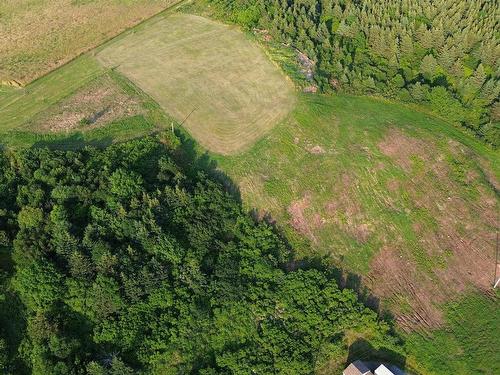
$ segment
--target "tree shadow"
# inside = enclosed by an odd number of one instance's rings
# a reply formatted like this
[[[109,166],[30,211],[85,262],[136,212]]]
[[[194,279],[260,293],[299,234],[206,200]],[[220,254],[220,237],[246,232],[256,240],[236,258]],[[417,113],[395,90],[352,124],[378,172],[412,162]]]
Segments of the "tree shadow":
[[[357,360],[361,360],[372,372],[381,364],[383,364],[388,368],[396,375],[404,375],[404,371],[406,367],[406,359],[402,354],[384,347],[379,348],[375,348],[366,340],[360,338],[355,341],[349,348],[347,361],[345,365],[346,367],[351,363]]]
[[[110,108],[110,106],[107,106],[107,107],[93,114],[87,118],[89,125],[95,124],[97,121],[107,113],[109,112]]]
[[[30,148],[47,148],[51,150],[73,151],[76,150],[81,149],[87,146],[91,146],[97,148],[104,148],[109,146],[113,143],[113,139],[109,136],[95,139],[86,140],[83,134],[78,132],[65,137],[58,138],[54,139],[46,139],[35,142]]]
[[[196,142],[182,131],[176,131],[175,134],[180,140],[180,145],[174,155],[176,160],[187,172],[192,178],[200,172],[206,173],[210,177],[220,183],[231,197],[237,201],[240,206],[242,205],[241,193],[239,188],[226,173],[219,168],[216,160],[213,159],[207,151],[201,151]]]

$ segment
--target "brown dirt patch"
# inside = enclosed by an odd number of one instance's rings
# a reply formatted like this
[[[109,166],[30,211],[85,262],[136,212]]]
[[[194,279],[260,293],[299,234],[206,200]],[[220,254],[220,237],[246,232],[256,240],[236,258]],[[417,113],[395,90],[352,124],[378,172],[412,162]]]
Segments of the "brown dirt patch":
[[[287,210],[291,217],[290,223],[295,230],[304,235],[306,235],[313,240],[315,238],[312,232],[311,224],[307,218],[306,219],[305,211],[310,205],[311,196],[310,193],[306,193],[301,199],[294,201],[290,205]]]
[[[45,132],[66,132],[79,128],[83,128],[87,129],[94,128],[121,118],[144,113],[138,100],[125,94],[111,78],[107,76],[103,76],[98,79],[68,98],[64,100],[40,115],[29,124],[30,127]]]
[[[392,192],[396,192],[399,190],[400,186],[400,184],[398,180],[396,179],[390,179],[386,184],[388,190]]]
[[[324,148],[318,145],[315,146],[309,149],[309,152],[312,154],[324,154],[325,152]]]
[[[476,170],[466,170],[463,181],[455,180],[450,166],[444,156],[440,155],[436,145],[409,137],[397,130],[390,130],[386,138],[378,145],[381,151],[407,172],[408,178],[399,180],[391,179],[386,183],[387,192],[397,197],[397,191],[404,191],[404,200],[398,203],[410,220],[414,241],[402,233],[390,239],[383,239],[382,249],[372,260],[369,273],[364,279],[374,294],[388,302],[400,326],[406,330],[436,328],[442,323],[441,305],[447,301],[458,298],[460,294],[471,289],[490,291],[494,269],[495,230],[498,226],[498,198],[490,186],[484,184]],[[451,154],[463,159],[466,151],[461,144],[455,142],[449,144]],[[412,160],[415,156],[424,161],[416,170]],[[478,195],[464,193],[477,189]],[[466,155],[467,158],[478,158],[474,155]]]
[[[329,217],[329,221],[333,222],[339,229],[361,243],[367,242],[373,232],[372,225],[360,202],[357,198],[355,177],[345,172],[341,177],[335,189],[336,194],[336,198],[328,202],[325,206],[325,210]]]
[[[304,93],[316,93],[318,91],[318,87],[315,85],[309,85],[311,86],[304,87],[303,90]]]
[[[387,133],[384,139],[378,143],[379,150],[385,155],[390,157],[398,165],[406,171],[409,172],[414,164],[413,157],[417,156],[427,161],[430,157],[434,157],[437,155],[428,152],[431,147],[430,147],[429,143],[419,139],[407,136],[399,130],[391,128]]]
[[[326,221],[320,214],[316,213],[315,213],[312,218],[312,222],[314,227],[317,228],[319,228],[323,226],[326,222]]]
[[[392,309],[396,316],[396,320],[399,326],[405,330],[409,331],[417,327],[427,329],[437,328],[443,321],[442,313],[439,308],[434,304],[435,299],[429,297],[434,293],[439,293],[439,290],[431,280],[423,277],[413,262],[409,261],[404,251],[400,249],[385,246],[372,261],[370,274],[364,280],[371,286],[371,290],[378,296],[383,296],[390,299],[393,303]],[[403,305],[398,300],[404,295]],[[409,309],[404,307],[405,303],[409,304]]]
[[[444,177],[448,169],[443,155],[439,153],[435,145],[429,141],[425,141],[420,139],[408,136],[398,129],[391,128],[387,133],[384,139],[378,143],[378,148],[384,155],[388,156],[398,165],[407,172],[411,171],[416,159],[423,160],[428,165],[432,165],[432,172],[439,177]]]
[[[354,228],[353,233],[356,239],[360,242],[365,243],[369,238],[372,232],[369,225],[366,223],[361,223]]]

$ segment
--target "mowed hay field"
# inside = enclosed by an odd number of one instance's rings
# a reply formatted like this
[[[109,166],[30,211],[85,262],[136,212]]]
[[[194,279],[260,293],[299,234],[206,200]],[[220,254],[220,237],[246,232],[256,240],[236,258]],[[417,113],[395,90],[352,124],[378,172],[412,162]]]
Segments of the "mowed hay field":
[[[294,86],[269,59],[261,48],[238,29],[197,16],[182,14],[174,14],[155,21],[108,44],[96,56],[106,67],[114,67],[157,101],[166,111],[177,119],[201,145],[214,152],[222,154],[232,154],[247,148],[279,122],[284,119],[293,107],[295,100]]]
[[[25,84],[63,64],[81,53],[105,41],[126,29],[178,2],[178,0],[43,0],[1,0],[0,5],[0,83],[17,83]]]

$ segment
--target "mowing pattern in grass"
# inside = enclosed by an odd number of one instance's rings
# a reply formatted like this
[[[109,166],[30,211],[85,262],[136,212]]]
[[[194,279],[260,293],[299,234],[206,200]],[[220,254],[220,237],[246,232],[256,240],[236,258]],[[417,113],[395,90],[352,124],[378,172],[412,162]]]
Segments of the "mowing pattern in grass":
[[[294,103],[293,86],[268,59],[263,51],[243,34],[234,28],[220,24],[198,16],[174,14],[115,41],[98,53],[98,59],[108,66],[114,66],[150,95],[169,113],[179,120],[202,145],[215,152],[225,154],[237,152],[249,146],[288,114]]]
[[[484,289],[489,288],[493,277],[496,218],[498,198],[492,186],[499,170],[487,172],[498,159],[498,155],[444,123],[405,107],[372,99],[342,96],[330,97],[310,95],[302,97],[291,119],[280,125],[248,152],[234,157],[217,157],[220,167],[240,185],[243,198],[249,208],[258,207],[263,215],[267,211],[280,223],[288,222],[297,232],[308,237],[317,252],[330,254],[337,262],[348,270],[361,275],[374,294],[383,299],[383,305],[393,310],[402,328],[434,328],[444,321],[438,306],[473,285]]]
[[[14,80],[24,84],[48,72],[73,58],[82,52],[101,43],[125,29],[132,26],[179,1],[177,0],[50,0],[2,0],[0,4],[0,82]]]

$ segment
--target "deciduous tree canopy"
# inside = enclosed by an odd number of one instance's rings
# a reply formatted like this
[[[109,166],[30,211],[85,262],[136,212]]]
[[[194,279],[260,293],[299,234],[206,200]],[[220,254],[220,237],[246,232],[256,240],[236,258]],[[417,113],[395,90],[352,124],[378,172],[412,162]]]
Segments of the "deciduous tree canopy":
[[[34,149],[0,155],[0,218],[2,245],[10,249],[14,265],[11,281],[2,283],[4,300],[0,300],[0,366],[6,373],[61,374],[123,374],[142,373],[175,374],[197,373],[272,374],[307,374],[333,358],[346,359],[345,332],[357,332],[369,338],[374,347],[394,348],[396,340],[389,335],[389,326],[358,301],[354,292],[340,289],[327,272],[315,269],[289,269],[290,252],[284,240],[268,224],[255,222],[219,184],[205,174],[188,171],[178,164],[169,149],[154,136],[99,150],[88,148],[75,152]],[[15,326],[7,311],[15,311],[25,323]]]

